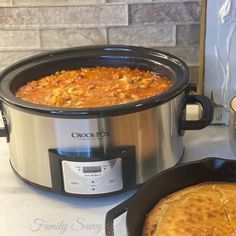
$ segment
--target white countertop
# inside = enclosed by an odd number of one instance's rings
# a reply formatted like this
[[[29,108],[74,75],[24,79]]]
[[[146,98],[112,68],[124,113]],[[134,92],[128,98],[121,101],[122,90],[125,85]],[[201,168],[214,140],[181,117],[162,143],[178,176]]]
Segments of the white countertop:
[[[116,196],[93,199],[88,199],[76,198],[65,196],[61,196],[57,194],[40,190],[32,187],[26,184],[17,178],[10,166],[8,148],[4,138],[0,139],[0,235],[3,236],[54,236],[58,235],[71,236],[92,236],[96,235],[101,236],[105,235],[105,215],[107,211],[133,194],[133,191]],[[184,162],[200,159],[207,157],[218,157],[230,159],[235,158],[229,146],[228,133],[228,126],[210,126],[203,130],[186,132],[184,137],[185,147],[185,154],[182,160]],[[120,236],[126,236],[125,221],[125,213],[115,220],[115,235]]]

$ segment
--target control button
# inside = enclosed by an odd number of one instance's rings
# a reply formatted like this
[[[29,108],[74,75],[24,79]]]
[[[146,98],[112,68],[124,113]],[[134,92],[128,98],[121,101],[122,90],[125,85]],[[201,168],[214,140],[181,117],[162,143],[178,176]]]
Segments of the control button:
[[[81,186],[81,182],[78,180],[70,180],[68,181],[69,185],[73,186],[77,186],[77,187]]]
[[[95,177],[100,177],[101,176],[100,172],[99,174],[94,174]]]
[[[88,188],[88,191],[91,192],[97,192],[98,190],[99,189],[95,186],[92,186]]]
[[[81,172],[81,167],[79,166],[75,166],[76,169],[80,172]]]
[[[98,183],[98,181],[94,179],[89,179],[87,182],[88,184],[93,185]]]
[[[115,179],[109,179],[105,181],[106,185],[111,185],[115,184]]]
[[[109,172],[111,170],[111,166],[107,165],[105,165],[102,167],[102,171],[104,174]]]
[[[85,177],[93,177],[95,175],[93,174],[84,174]]]

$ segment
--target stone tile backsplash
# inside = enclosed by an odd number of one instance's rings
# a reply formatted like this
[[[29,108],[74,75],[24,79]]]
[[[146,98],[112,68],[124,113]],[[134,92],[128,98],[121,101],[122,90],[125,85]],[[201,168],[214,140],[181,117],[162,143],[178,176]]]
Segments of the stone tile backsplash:
[[[199,2],[164,2],[162,3],[139,4],[133,4],[129,5],[130,11],[130,24],[150,24],[177,23],[199,23],[200,17],[200,12],[201,6]]]
[[[200,41],[200,36],[199,38],[200,32],[200,25],[198,24],[193,25],[189,24],[191,25],[177,25],[176,28],[176,33],[177,31],[176,38],[176,45],[186,46],[191,45],[199,45]]]
[[[24,5],[31,6],[40,6],[44,5],[45,6],[49,6],[62,5],[62,6],[84,4],[86,5],[91,4],[101,4],[105,3],[105,0],[12,0],[12,4],[14,5],[18,5],[20,6]]]
[[[61,29],[40,29],[41,48],[44,49],[50,49],[48,50],[55,49],[69,47],[81,46],[92,45],[99,45],[106,44],[106,29],[104,28],[80,28],[63,28]]]
[[[100,27],[119,26],[128,25],[128,12],[127,5],[123,4],[105,4],[103,5],[97,5],[89,6],[85,5],[77,6],[56,6],[22,7],[0,8],[0,28],[49,28],[82,27]]]
[[[35,49],[39,49],[40,47],[40,41],[39,34],[39,30],[23,29],[10,30],[6,29],[8,30],[0,30],[0,50],[19,50],[24,49],[22,50]]]
[[[143,46],[153,47],[164,46],[175,46],[175,42],[176,38],[175,33],[175,27],[172,25],[154,25],[156,26],[150,25],[140,25],[138,26],[116,27],[109,28],[108,31],[108,42],[111,44],[125,44],[138,46],[142,45]]]
[[[88,45],[115,44],[121,44],[151,47],[169,52],[183,59],[190,67],[192,81],[198,82],[200,23],[201,0],[0,0],[0,70],[21,59],[38,53],[61,48]]]

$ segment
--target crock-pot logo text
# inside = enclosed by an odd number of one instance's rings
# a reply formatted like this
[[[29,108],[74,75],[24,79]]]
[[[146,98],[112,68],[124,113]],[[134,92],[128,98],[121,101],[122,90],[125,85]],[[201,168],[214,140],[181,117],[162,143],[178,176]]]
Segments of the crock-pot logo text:
[[[84,140],[98,139],[102,139],[109,136],[109,132],[106,130],[102,129],[102,130],[95,132],[74,132],[71,134],[72,138]]]

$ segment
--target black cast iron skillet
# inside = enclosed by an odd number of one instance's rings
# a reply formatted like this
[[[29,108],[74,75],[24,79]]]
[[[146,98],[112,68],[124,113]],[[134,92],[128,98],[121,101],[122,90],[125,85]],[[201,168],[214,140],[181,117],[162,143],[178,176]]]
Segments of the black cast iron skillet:
[[[160,199],[178,190],[201,182],[210,181],[217,181],[236,182],[236,160],[229,160],[217,158],[207,158],[202,160],[179,165],[162,172],[158,174],[145,183],[135,195],[109,211],[106,216],[106,236],[114,236],[113,227],[113,222],[118,216],[127,211],[127,217],[126,221],[128,234],[130,236],[141,236],[145,217]]]

